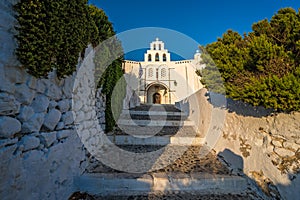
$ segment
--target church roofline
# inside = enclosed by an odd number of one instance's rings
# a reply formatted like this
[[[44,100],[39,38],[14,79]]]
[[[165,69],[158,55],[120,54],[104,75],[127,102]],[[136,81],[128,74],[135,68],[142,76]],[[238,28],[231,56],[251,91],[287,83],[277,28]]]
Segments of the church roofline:
[[[146,61],[142,61],[126,60],[127,59],[123,60],[123,62],[128,63],[134,64],[147,63],[154,64],[169,63],[181,64],[184,63],[190,63],[194,61],[194,59],[190,59],[180,60],[165,62],[164,61],[150,62]]]
[[[123,60],[123,62],[128,63],[134,64],[138,64],[144,61],[140,61],[128,60],[124,59],[126,60]]]
[[[157,36],[156,39],[150,43],[150,48],[145,51],[147,52],[144,52],[144,59],[142,60],[136,61],[138,60],[125,60],[126,63],[136,64],[143,63],[153,63],[151,64],[160,63],[174,63],[176,64],[189,63],[193,62],[196,58],[196,55],[201,54],[199,50],[198,49],[194,55],[194,58],[181,60],[171,60],[171,52],[168,51],[168,49],[165,49],[164,43],[165,42],[161,41]]]

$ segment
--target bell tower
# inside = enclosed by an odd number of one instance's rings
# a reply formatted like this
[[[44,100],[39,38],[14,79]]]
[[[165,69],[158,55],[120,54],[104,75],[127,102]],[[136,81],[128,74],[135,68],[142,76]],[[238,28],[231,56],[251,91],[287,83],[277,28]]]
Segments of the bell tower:
[[[166,48],[165,50],[165,44],[158,38],[156,38],[156,40],[150,43],[150,50],[147,50],[147,51],[144,56],[144,62],[170,62],[170,54]]]

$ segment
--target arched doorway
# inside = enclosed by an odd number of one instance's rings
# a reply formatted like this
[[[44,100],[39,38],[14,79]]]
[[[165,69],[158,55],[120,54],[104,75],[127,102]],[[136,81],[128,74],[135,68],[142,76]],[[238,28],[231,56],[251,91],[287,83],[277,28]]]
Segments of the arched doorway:
[[[147,100],[146,102],[150,104],[169,104],[169,91],[167,87],[163,84],[159,83],[154,83],[149,85],[146,90],[147,95],[146,96]]]
[[[155,104],[161,104],[161,95],[158,93],[154,93],[153,95],[153,99],[152,103]]]

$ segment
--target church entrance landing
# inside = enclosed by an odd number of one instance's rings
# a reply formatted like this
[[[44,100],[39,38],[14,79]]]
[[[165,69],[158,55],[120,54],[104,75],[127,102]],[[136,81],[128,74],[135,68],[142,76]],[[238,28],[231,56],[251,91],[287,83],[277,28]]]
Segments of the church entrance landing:
[[[169,104],[169,94],[168,89],[165,85],[157,83],[155,84],[153,84],[149,85],[146,91],[147,93],[147,103],[150,104]]]

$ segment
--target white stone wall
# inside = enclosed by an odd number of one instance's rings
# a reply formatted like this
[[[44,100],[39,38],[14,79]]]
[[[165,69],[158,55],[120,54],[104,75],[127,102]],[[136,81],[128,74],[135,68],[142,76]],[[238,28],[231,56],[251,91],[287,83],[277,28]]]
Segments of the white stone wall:
[[[0,193],[1,199],[67,199],[76,188],[73,188],[73,178],[82,174],[88,162],[87,153],[77,131],[79,127],[82,134],[91,129],[94,133],[88,136],[91,142],[96,133],[101,131],[97,118],[95,108],[95,90],[93,80],[89,80],[89,76],[93,75],[93,70],[87,70],[83,77],[79,78],[80,82],[73,90],[74,82],[77,78],[78,73],[63,80],[58,80],[54,72],[50,73],[48,78],[37,79],[27,73],[21,67],[14,53],[16,46],[16,42],[14,38],[16,31],[14,27],[16,23],[12,6],[17,1],[3,0],[0,3],[0,161]],[[104,112],[100,105],[100,112]],[[78,94],[75,99],[74,94]]]
[[[300,191],[300,178],[299,174],[300,170],[300,113],[298,112],[287,114],[282,113],[274,115],[257,117],[257,116],[242,115],[234,112],[232,113],[226,113],[226,120],[224,126],[223,133],[215,147],[216,152],[224,152],[225,148],[230,150],[235,154],[240,155],[243,159],[243,170],[247,175],[260,183],[265,182],[267,178],[275,185],[284,199],[297,199]],[[234,161],[230,164],[232,168],[239,168]],[[224,154],[221,153],[225,160],[228,158],[226,153]]]
[[[198,126],[198,130],[207,138],[213,138],[214,131],[219,129],[220,136],[216,137],[214,142],[208,141],[216,152],[233,171],[237,173],[242,172],[253,179],[275,198],[277,188],[280,194],[283,199],[298,199],[300,188],[300,113],[296,112],[288,114],[282,113],[278,114],[274,114],[269,110],[259,107],[253,107],[244,103],[227,99],[220,95],[209,95],[205,89],[203,89],[186,99],[177,103],[177,106],[184,110],[195,121]],[[242,159],[234,159],[239,156]],[[273,184],[276,188],[272,188]]]
[[[137,106],[140,106],[140,99],[132,88],[127,84],[126,87],[126,95],[123,101],[123,109],[125,110],[129,110],[127,109],[133,108]]]
[[[105,95],[101,93],[102,89],[103,88],[99,88],[96,92],[96,111],[98,120],[102,130],[105,130],[106,128],[105,117],[106,101],[106,97]]]

